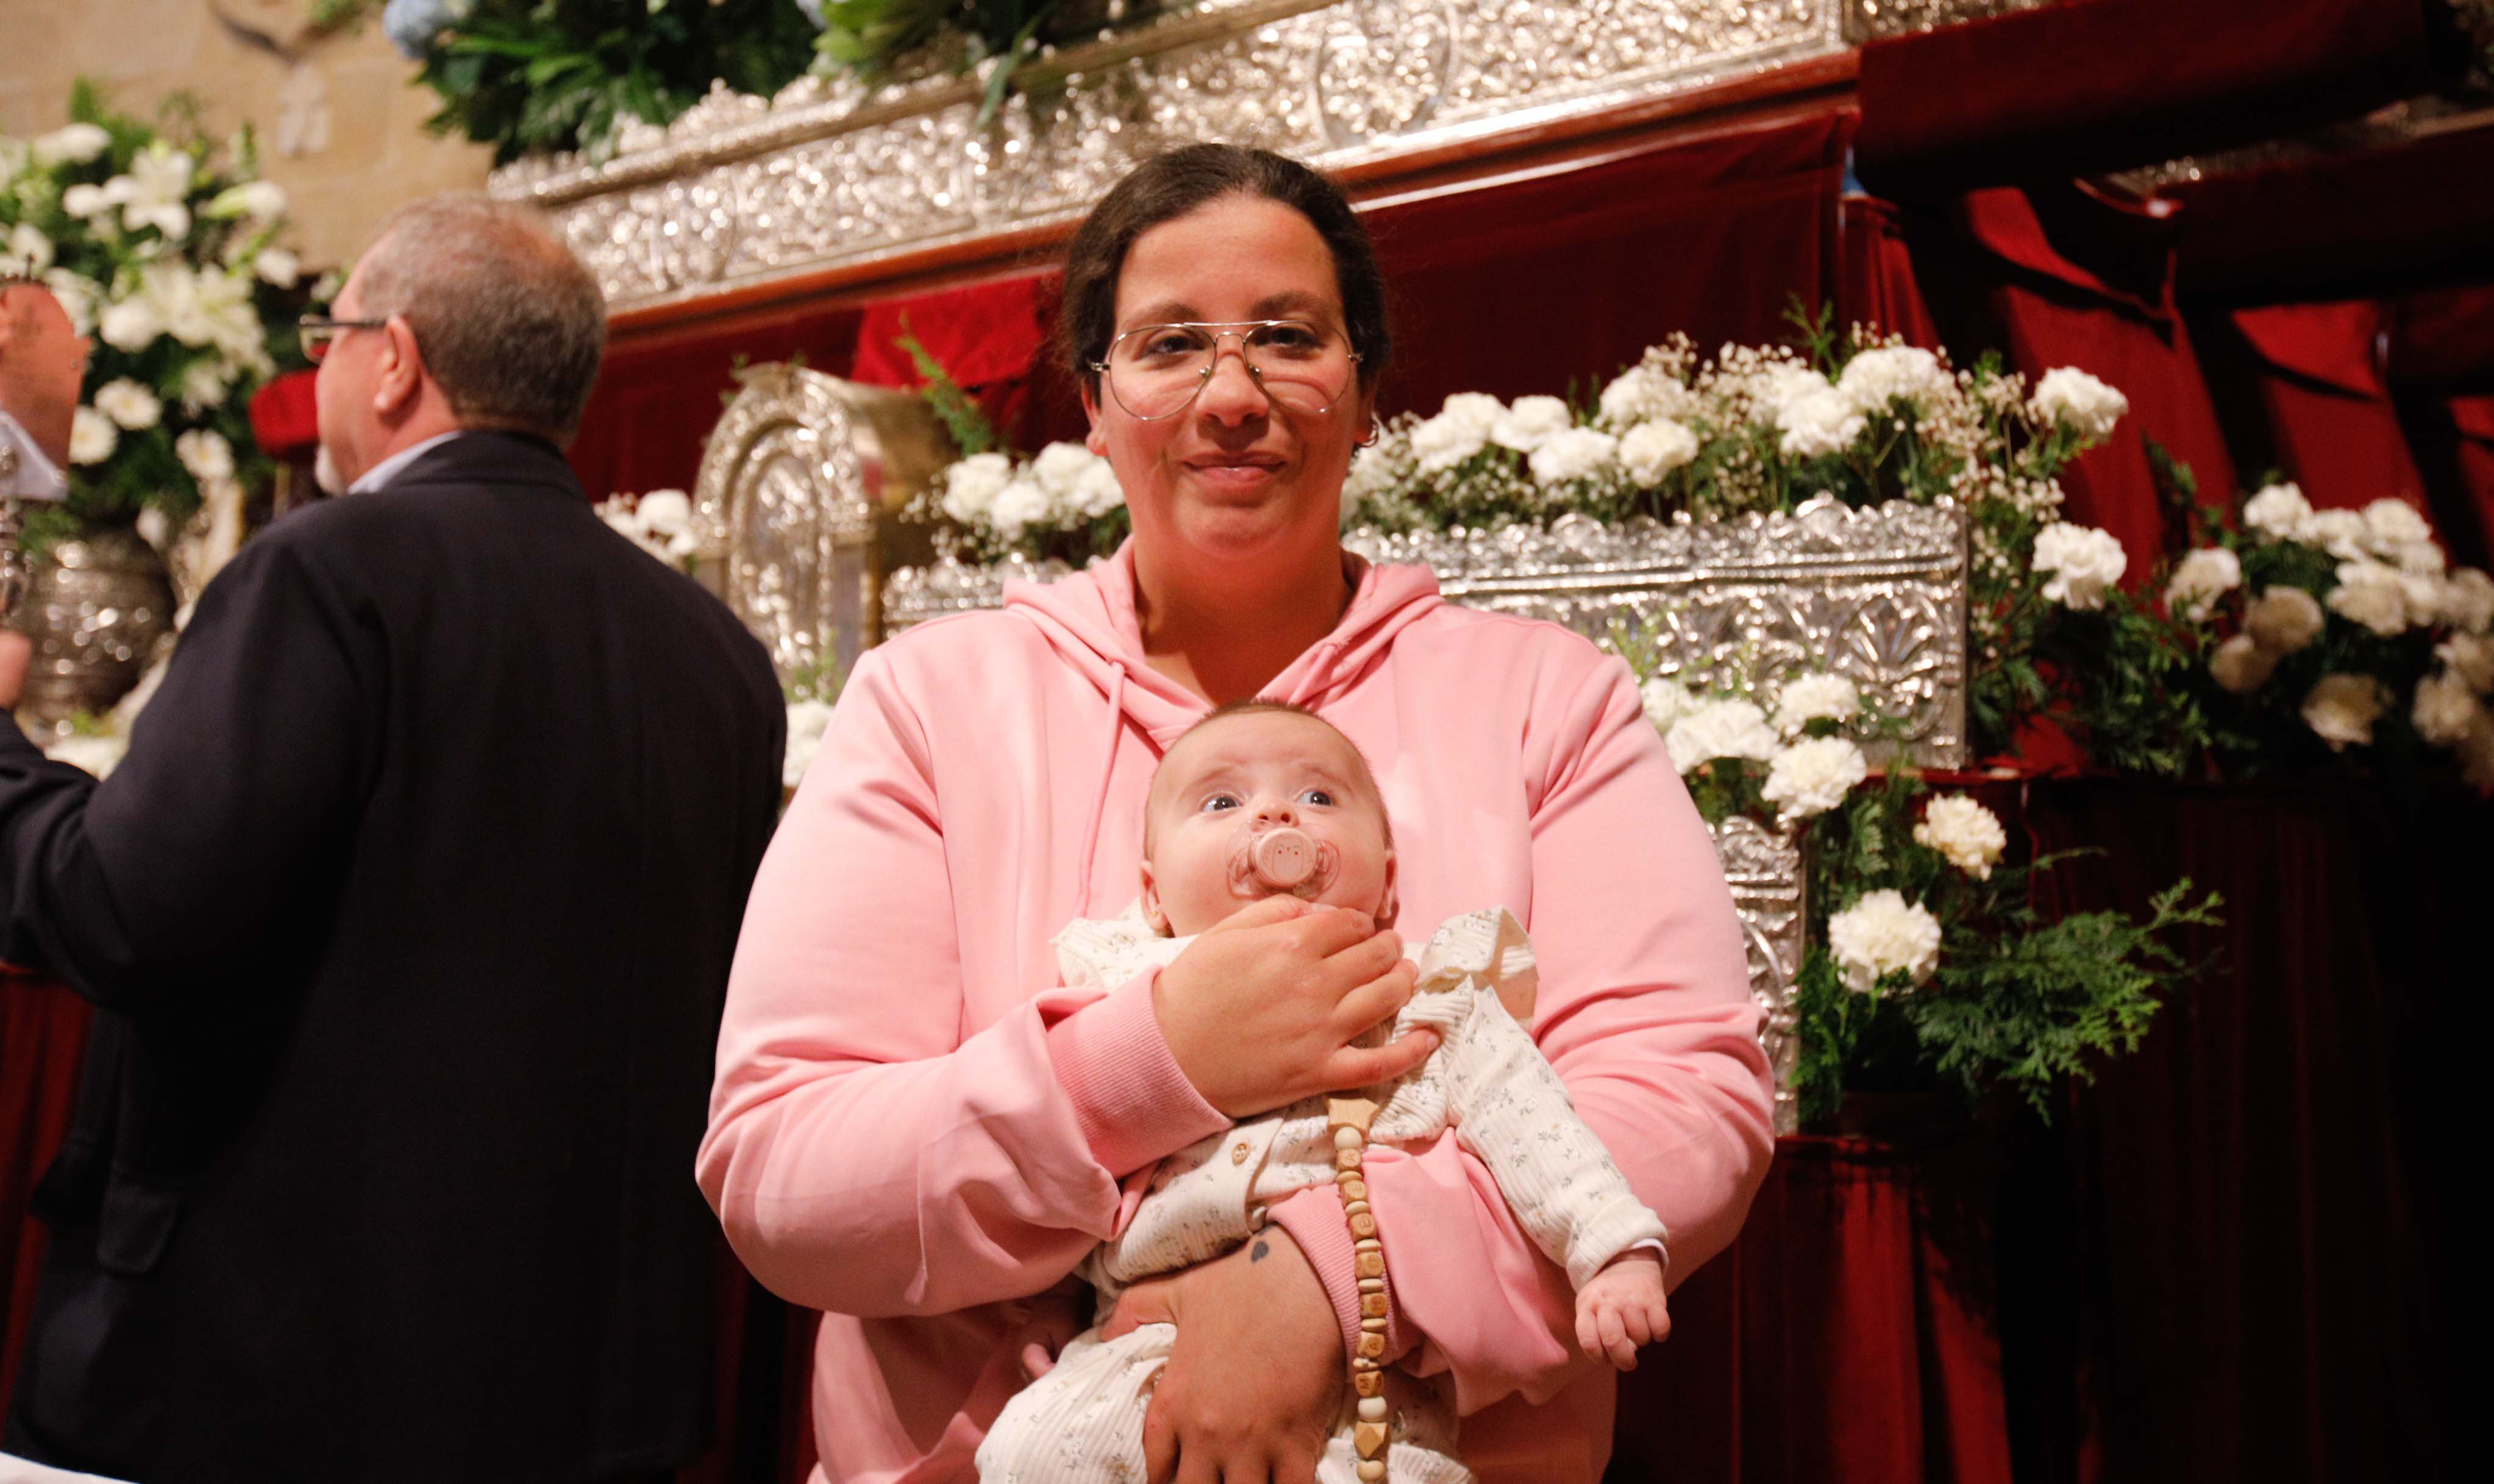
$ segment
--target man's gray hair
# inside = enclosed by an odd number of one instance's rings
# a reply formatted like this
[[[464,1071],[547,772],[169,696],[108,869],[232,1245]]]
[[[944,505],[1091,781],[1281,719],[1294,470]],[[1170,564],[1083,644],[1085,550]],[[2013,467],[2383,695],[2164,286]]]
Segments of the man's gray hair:
[[[413,331],[425,366],[464,426],[513,429],[568,442],[594,381],[604,346],[605,303],[597,282],[535,213],[478,194],[461,192],[412,202],[389,216],[356,267],[360,314],[377,319],[403,315]]]

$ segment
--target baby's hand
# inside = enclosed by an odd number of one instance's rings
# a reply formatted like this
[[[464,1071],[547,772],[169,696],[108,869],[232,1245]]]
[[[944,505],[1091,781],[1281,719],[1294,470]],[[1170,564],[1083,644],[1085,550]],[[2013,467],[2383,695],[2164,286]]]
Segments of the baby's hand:
[[[1580,1344],[1589,1356],[1607,1357],[1622,1372],[1635,1369],[1637,1348],[1663,1340],[1669,1329],[1661,1262],[1652,1248],[1638,1248],[1619,1256],[1597,1272],[1576,1294],[1576,1327]]]

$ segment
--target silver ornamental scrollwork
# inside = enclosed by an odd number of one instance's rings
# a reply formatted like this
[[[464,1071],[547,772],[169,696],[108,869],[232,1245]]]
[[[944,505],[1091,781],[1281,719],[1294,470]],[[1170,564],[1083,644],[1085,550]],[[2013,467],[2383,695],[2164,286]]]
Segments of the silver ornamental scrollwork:
[[[978,83],[942,73],[875,88],[806,78],[769,102],[717,93],[665,130],[632,130],[613,158],[598,164],[569,156],[518,162],[494,172],[492,191],[552,211],[618,308],[673,302],[837,265],[861,264],[1074,219],[1140,160],[1177,141],[1215,139],[1270,146],[1329,169],[1356,165],[1377,179],[1453,145],[1658,99],[1842,51],[1853,0],[1611,0],[1475,7],[1435,0],[1204,0],[1049,54],[989,128],[976,129]]]
[[[1761,1014],[1760,1039],[1775,1078],[1775,1132],[1785,1135],[1799,1131],[1798,1105],[1792,1082],[1798,1060],[1798,979],[1806,948],[1807,912],[1806,880],[1799,842],[1788,828],[1771,827],[1748,816],[1735,815],[1713,827],[1712,833],[1743,929],[1752,997]]]
[[[805,672],[830,658],[848,668],[873,634],[875,508],[861,449],[862,417],[832,378],[776,363],[750,369],[710,439],[693,492],[697,526],[705,553],[718,553],[717,586],[734,612],[762,639],[781,675]]]
[[[1456,9],[1445,0],[1408,0],[1401,4],[1372,4],[1335,8],[1323,29],[1312,66],[1315,106],[1328,147],[1340,150],[1419,131],[1434,117],[1460,64]]]
[[[1658,671],[1698,691],[1746,684],[1769,693],[1792,674],[1823,669],[1852,679],[1868,703],[1898,727],[1909,757],[1922,767],[1965,767],[1966,560],[1963,514],[1950,500],[1927,505],[1899,501],[1858,509],[1821,496],[1789,514],[1751,514],[1716,522],[1630,520],[1614,526],[1567,515],[1547,527],[1396,534],[1353,531],[1345,543],[1373,560],[1429,565],[1449,600],[1553,621],[1603,642],[1622,621],[1641,631],[1657,655]],[[1895,743],[1866,736],[1866,749],[1877,760],[1895,755]]]

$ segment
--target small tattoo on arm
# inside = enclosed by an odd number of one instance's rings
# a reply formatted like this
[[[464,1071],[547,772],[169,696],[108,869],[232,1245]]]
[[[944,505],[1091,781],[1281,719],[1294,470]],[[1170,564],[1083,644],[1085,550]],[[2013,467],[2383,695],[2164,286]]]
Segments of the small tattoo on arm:
[[[1268,1242],[1264,1239],[1259,1238],[1252,1249],[1250,1257],[1251,1262],[1260,1262],[1265,1258],[1268,1254]]]

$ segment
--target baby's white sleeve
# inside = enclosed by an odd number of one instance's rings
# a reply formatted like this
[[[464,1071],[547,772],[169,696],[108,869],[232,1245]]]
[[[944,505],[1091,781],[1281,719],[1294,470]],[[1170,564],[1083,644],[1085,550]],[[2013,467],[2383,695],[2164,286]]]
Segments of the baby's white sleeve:
[[[1443,1049],[1458,1139],[1483,1161],[1528,1235],[1581,1288],[1604,1264],[1641,1243],[1667,1244],[1667,1234],[1658,1215],[1641,1203],[1597,1136],[1573,1110],[1561,1078],[1526,1032],[1486,986],[1454,991],[1472,995],[1473,1011]]]

